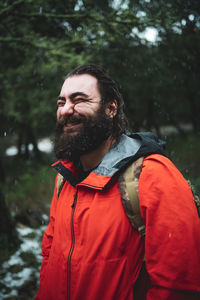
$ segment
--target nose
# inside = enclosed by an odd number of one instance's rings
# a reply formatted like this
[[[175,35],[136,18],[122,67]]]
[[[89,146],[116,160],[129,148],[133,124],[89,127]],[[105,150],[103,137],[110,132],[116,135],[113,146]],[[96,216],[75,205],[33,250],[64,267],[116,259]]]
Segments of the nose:
[[[71,101],[67,100],[69,101],[66,101],[64,105],[62,107],[61,106],[59,111],[60,115],[60,116],[64,116],[73,114],[74,110],[74,105]]]

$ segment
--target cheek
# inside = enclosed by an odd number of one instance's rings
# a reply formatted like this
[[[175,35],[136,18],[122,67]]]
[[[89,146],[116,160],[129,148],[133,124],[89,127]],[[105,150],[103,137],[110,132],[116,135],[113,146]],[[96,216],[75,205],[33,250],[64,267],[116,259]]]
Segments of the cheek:
[[[76,105],[75,108],[76,112],[80,114],[92,114],[98,110],[99,106],[100,105],[96,105],[92,106],[81,103],[80,103]]]
[[[56,113],[57,121],[61,116],[60,110],[58,108]]]

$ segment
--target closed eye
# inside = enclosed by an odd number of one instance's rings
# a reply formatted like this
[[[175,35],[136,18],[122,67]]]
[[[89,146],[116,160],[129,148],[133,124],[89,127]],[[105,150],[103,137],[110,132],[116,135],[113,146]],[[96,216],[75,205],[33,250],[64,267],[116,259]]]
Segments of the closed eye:
[[[57,107],[61,107],[65,105],[65,101],[59,100],[57,102]]]
[[[75,98],[74,100],[73,98],[73,103],[78,104],[76,103],[85,102],[89,100],[85,98]]]

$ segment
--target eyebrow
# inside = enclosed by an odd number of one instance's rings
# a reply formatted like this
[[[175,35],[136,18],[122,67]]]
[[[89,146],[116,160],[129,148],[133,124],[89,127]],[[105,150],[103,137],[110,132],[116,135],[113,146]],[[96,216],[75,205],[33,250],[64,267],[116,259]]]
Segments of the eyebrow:
[[[72,93],[69,97],[71,100],[77,97],[77,96],[81,96],[86,98],[90,97],[88,95],[82,92],[74,92],[76,93]],[[58,100],[64,100],[65,102],[66,98],[62,96],[61,95],[60,97],[59,95]]]

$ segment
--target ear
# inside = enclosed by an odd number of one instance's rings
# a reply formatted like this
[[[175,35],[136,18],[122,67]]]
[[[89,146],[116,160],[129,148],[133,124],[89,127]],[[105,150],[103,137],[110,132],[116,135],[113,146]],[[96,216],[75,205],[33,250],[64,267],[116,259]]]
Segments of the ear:
[[[117,113],[117,111],[118,105],[116,100],[115,99],[111,101],[106,104],[105,112],[110,118],[114,118]]]

